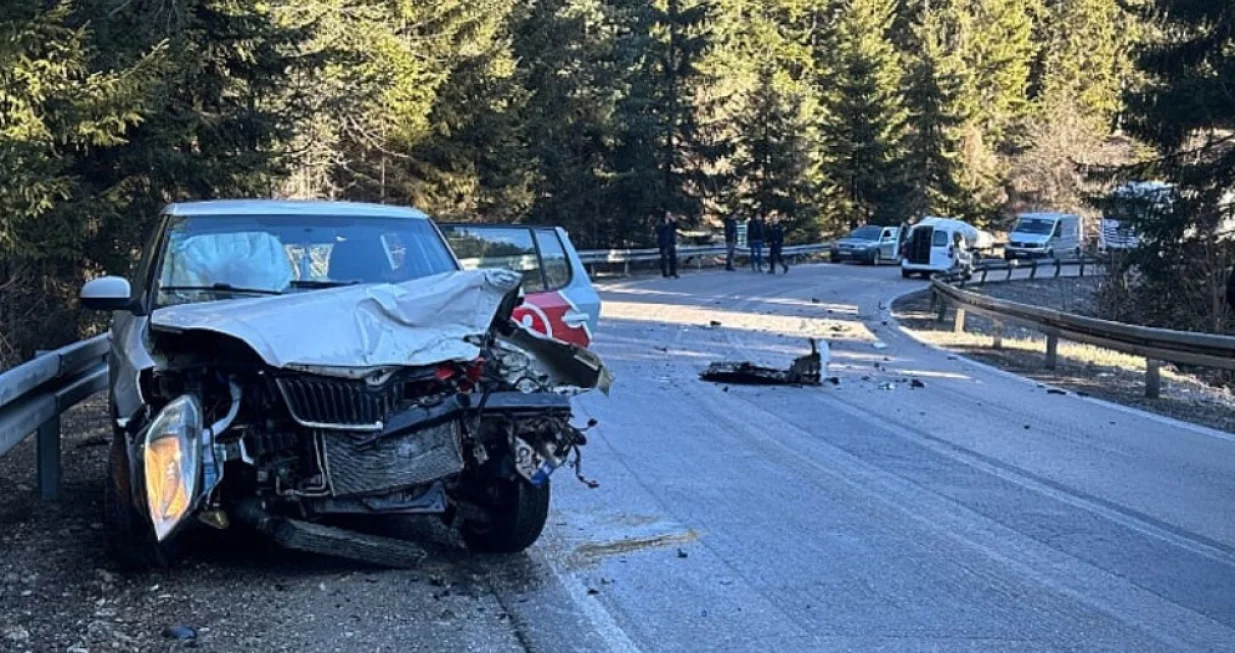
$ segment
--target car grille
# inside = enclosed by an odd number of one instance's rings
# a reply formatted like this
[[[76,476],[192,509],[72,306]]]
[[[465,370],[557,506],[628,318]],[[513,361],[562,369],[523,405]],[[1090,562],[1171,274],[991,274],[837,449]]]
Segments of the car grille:
[[[402,383],[394,382],[374,389],[362,381],[299,376],[277,378],[276,383],[294,420],[306,427],[339,430],[364,431],[380,430],[385,416],[401,401],[404,388]]]
[[[375,438],[363,434],[341,433],[323,433],[325,468],[332,495],[338,497],[387,492],[429,482],[461,471],[464,465],[460,443],[461,437],[458,419],[449,421],[401,436]]]

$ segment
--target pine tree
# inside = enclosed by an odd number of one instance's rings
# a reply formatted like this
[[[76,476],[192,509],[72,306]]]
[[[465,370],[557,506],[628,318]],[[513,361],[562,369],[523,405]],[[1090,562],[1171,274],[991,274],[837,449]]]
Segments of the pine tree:
[[[1050,4],[1045,24],[1042,63],[1036,84],[1039,89],[1039,101],[1046,116],[1058,111],[1078,111],[1095,122],[1095,129],[1108,131],[1112,120],[1121,107],[1121,84],[1127,73],[1126,47],[1135,35],[1129,33],[1125,12],[1117,0],[1055,0]]]
[[[545,224],[557,224],[569,228],[577,245],[606,247],[624,238],[623,215],[605,200],[612,176],[610,159],[615,136],[613,121],[621,78],[614,49],[616,22],[599,0],[542,0],[519,14],[514,30],[514,47],[519,83],[529,93],[523,112],[523,141],[530,164],[531,205],[526,219]]]
[[[1032,109],[1028,93],[1033,62],[1037,54],[1037,46],[1034,41],[1035,21],[1043,12],[1041,0],[951,0],[942,7],[941,19],[953,23],[948,27],[954,41],[951,45],[960,57],[966,71],[963,97],[965,102],[964,113],[971,116],[983,134],[987,144],[996,151],[1004,151],[1015,146],[1019,128]]]
[[[741,137],[734,167],[737,204],[745,215],[780,215],[788,232],[814,235],[811,185],[808,178],[809,156],[806,140],[801,97],[783,92],[778,84],[773,64],[768,62],[760,72],[758,86],[747,95],[746,108],[737,121],[737,130]]]
[[[912,27],[911,53],[907,54],[907,72],[903,83],[908,114],[908,128],[900,181],[904,185],[906,217],[919,217],[930,214],[951,215],[962,209],[964,192],[958,180],[960,146],[957,132],[966,119],[959,106],[962,80],[956,69],[957,61],[947,51],[943,24],[935,12],[925,11],[918,14],[919,22]]]
[[[896,53],[886,33],[894,16],[893,0],[846,0],[833,36],[820,53],[824,61],[820,68],[830,71],[828,77],[820,80],[824,116],[820,128],[825,174],[833,189],[831,210],[842,220],[852,223],[868,222],[894,224],[905,219],[903,198],[895,196],[896,183],[907,116],[900,91],[899,68]]]
[[[100,69],[91,31],[72,13],[70,3],[64,2],[46,8],[38,2],[9,6],[0,17],[0,127],[0,364],[28,358],[35,347],[64,344],[76,338],[80,314],[71,310],[76,291],[87,272],[89,246],[108,207],[106,200],[93,193],[76,168],[81,160],[93,151],[110,151],[125,146],[126,133],[150,114],[149,93],[160,71],[164,54],[159,48],[142,52],[125,67]]]
[[[710,186],[706,164],[715,157],[703,140],[693,99],[703,80],[699,65],[708,45],[706,31],[711,4],[701,0],[618,0],[612,3],[618,10],[620,25],[614,45],[618,59],[625,72],[625,92],[616,109],[617,143],[611,159],[615,177],[610,188],[610,203],[619,208],[627,223],[621,231],[626,239],[650,240],[653,225],[666,210],[683,215],[688,223],[698,219],[702,212],[702,196]]]
[[[1137,265],[1142,304],[1155,310],[1150,318],[1154,323],[1179,329],[1220,330],[1230,319],[1222,294],[1235,252],[1228,226],[1235,217],[1235,204],[1230,197],[1235,185],[1235,77],[1235,7],[1228,0],[1157,0],[1155,8],[1165,18],[1164,39],[1139,53],[1136,65],[1146,77],[1146,85],[1127,94],[1129,132],[1156,147],[1159,156],[1150,170],[1135,166],[1124,173],[1143,179],[1148,173],[1176,184],[1179,196],[1171,210],[1156,212],[1136,224],[1144,242],[1132,262]],[[1171,302],[1161,302],[1161,297],[1170,295]]]

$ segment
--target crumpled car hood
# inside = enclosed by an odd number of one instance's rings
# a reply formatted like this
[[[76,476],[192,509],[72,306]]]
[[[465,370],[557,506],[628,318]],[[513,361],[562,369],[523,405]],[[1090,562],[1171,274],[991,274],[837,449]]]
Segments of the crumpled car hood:
[[[248,344],[267,364],[276,367],[362,368],[429,365],[447,361],[474,360],[481,351],[467,339],[487,332],[504,297],[520,283],[520,274],[506,270],[475,270],[445,273],[398,284],[372,284],[316,290],[283,295],[188,304],[160,308],[151,315],[151,328],[164,331],[205,330],[237,338]]]

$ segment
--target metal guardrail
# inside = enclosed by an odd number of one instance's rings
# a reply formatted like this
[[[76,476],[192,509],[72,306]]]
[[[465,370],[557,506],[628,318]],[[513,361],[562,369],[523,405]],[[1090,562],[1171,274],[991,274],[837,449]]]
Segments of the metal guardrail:
[[[981,295],[964,289],[966,284],[985,283],[992,274],[1007,272],[1002,281],[1010,281],[1015,271],[1027,267],[1001,262],[980,265],[967,278],[957,274],[935,276],[932,285],[939,320],[945,320],[948,305],[955,307],[954,329],[963,332],[966,312],[984,315],[996,322],[995,347],[1002,347],[1002,324],[1011,323],[1041,332],[1047,336],[1045,365],[1049,369],[1056,368],[1058,342],[1060,338],[1147,358],[1146,397],[1155,398],[1160,394],[1160,368],[1162,361],[1235,371],[1235,337],[1215,334],[1179,331],[1121,323]],[[1029,278],[1040,278],[1039,269],[1047,269],[1057,278],[1064,267],[1076,267],[1082,277],[1087,269],[1104,271],[1099,260],[1082,258],[1075,261],[1033,261]]]
[[[629,274],[629,264],[635,262],[659,261],[659,248],[636,249],[582,250],[578,252],[581,262],[594,272],[594,266],[598,264],[623,264],[625,274]],[[727,255],[727,246],[723,245],[691,246],[677,247],[677,258],[683,262],[693,260],[701,266],[703,258],[710,256],[723,257]],[[788,258],[792,258],[825,252],[830,248],[831,243],[825,242],[811,244],[787,246],[782,249],[782,255]],[[736,247],[735,256],[750,257],[750,247]],[[765,245],[764,253],[765,259],[769,250]]]
[[[37,432],[38,484],[41,498],[52,499],[58,494],[60,478],[60,417],[63,412],[93,394],[105,388],[107,384],[106,356],[108,349],[108,334],[102,334],[41,355],[0,375],[0,455],[4,455],[31,434]]]

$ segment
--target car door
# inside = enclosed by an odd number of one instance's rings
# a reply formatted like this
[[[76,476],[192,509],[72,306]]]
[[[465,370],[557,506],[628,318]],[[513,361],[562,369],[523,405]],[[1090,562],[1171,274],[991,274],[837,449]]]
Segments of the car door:
[[[881,258],[886,261],[895,261],[897,256],[897,244],[896,229],[892,227],[885,227],[882,231],[879,245]]]
[[[554,227],[535,227],[520,225],[462,224],[442,224],[440,228],[464,269],[504,268],[520,272],[523,276],[524,302],[514,310],[514,318],[528,328],[558,340],[585,347],[590,346],[600,311],[600,300],[564,230]]]

